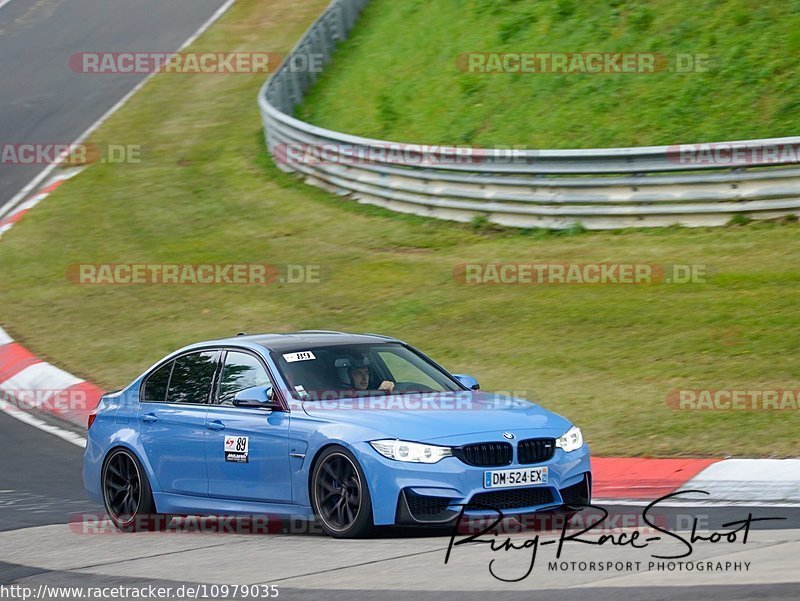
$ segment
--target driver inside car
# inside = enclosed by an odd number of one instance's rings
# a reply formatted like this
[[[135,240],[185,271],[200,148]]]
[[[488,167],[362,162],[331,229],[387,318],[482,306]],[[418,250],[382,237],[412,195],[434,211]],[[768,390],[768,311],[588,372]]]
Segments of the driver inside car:
[[[350,373],[351,382],[356,390],[363,391],[368,390],[370,378],[369,367],[365,366],[351,368]],[[389,393],[393,392],[395,383],[389,380],[383,380],[377,390],[385,391]]]
[[[343,379],[347,390],[356,391],[366,391],[370,390],[371,373],[369,365],[369,359],[364,356],[337,360],[337,367],[344,368],[347,377]],[[383,380],[376,390],[389,394],[393,392],[396,384],[390,380]]]

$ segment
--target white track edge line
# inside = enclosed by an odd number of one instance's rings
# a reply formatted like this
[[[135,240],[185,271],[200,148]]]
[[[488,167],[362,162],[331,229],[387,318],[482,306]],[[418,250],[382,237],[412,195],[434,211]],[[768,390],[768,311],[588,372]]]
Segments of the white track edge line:
[[[148,75],[93,123],[74,141],[72,145],[80,144],[87,138],[118,110],[124,106],[140,89],[144,87],[157,72],[153,72]],[[47,166],[39,173],[0,209],[0,219],[11,213],[18,204],[20,204],[35,187],[52,173],[61,163],[61,156],[57,161]],[[181,45],[178,52],[184,49],[206,31],[234,4],[235,0],[228,0]]]
[[[40,430],[54,435],[81,448],[85,448],[87,439],[76,433],[48,423],[22,410],[5,400],[0,400],[0,411],[16,419]]]

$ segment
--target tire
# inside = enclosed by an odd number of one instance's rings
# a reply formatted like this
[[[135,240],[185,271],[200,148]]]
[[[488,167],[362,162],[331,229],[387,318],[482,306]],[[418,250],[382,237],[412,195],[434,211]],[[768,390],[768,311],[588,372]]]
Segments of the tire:
[[[118,530],[125,532],[153,531],[166,529],[171,516],[156,513],[155,503],[146,473],[137,458],[126,449],[118,448],[111,451],[104,462],[101,476],[101,480],[105,510],[112,522]]]
[[[369,535],[374,529],[372,514],[371,498],[363,471],[354,455],[343,447],[336,445],[327,448],[321,453],[315,463],[310,482],[310,498],[312,507],[319,523],[327,534],[336,538],[361,538]]]

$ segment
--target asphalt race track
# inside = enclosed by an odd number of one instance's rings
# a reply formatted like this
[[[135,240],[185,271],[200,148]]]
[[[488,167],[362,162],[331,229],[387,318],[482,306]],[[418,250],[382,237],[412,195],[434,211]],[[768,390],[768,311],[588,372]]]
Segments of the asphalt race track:
[[[80,478],[81,448],[0,413],[0,475],[0,584],[25,586],[168,587],[203,584],[210,585],[275,584],[283,599],[402,599],[459,600],[500,599],[607,600],[711,599],[797,599],[800,580],[795,568],[800,545],[800,507],[668,507],[658,512],[659,524],[684,534],[694,516],[710,529],[747,517],[783,517],[787,520],[754,524],[747,543],[696,543],[690,561],[751,562],[748,571],[658,571],[646,569],[653,553],[669,555],[685,551],[683,543],[669,539],[648,550],[571,543],[558,562],[641,562],[640,570],[589,571],[585,565],[551,571],[548,564],[555,559],[555,545],[541,546],[531,574],[518,582],[504,582],[491,576],[489,563],[499,577],[511,580],[522,577],[530,566],[531,549],[491,551],[487,544],[455,545],[447,566],[444,562],[450,538],[447,532],[428,534],[407,530],[389,530],[370,540],[336,540],[320,535],[314,524],[286,523],[287,533],[234,534],[221,532],[192,532],[118,533],[92,522],[101,510],[84,498]],[[640,515],[641,507],[610,507],[611,520]],[[536,531],[510,533],[516,547],[535,537]],[[540,532],[541,542],[558,539],[558,531]],[[625,528],[603,531],[618,536]],[[616,528],[627,522],[611,522]],[[507,535],[497,536],[498,545]]]
[[[22,423],[0,411],[0,436],[2,452],[0,475],[0,532],[35,526],[66,523],[70,512],[98,511],[97,507],[86,499],[79,472],[74,467],[80,465],[83,450],[75,445],[59,439],[50,434]]]
[[[0,8],[0,144],[70,144],[144,78],[146,74],[85,74],[72,71],[69,64],[70,55],[81,52],[149,51],[174,51],[224,4],[224,0],[12,0]],[[44,164],[3,164],[0,160],[0,209],[48,165]],[[124,140],[119,144],[136,144],[137,140]]]

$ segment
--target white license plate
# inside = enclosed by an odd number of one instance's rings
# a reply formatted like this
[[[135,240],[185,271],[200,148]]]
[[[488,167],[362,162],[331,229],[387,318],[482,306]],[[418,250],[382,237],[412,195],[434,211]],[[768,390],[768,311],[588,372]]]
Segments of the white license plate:
[[[502,470],[484,471],[484,488],[500,488],[519,487],[548,484],[548,467]]]

